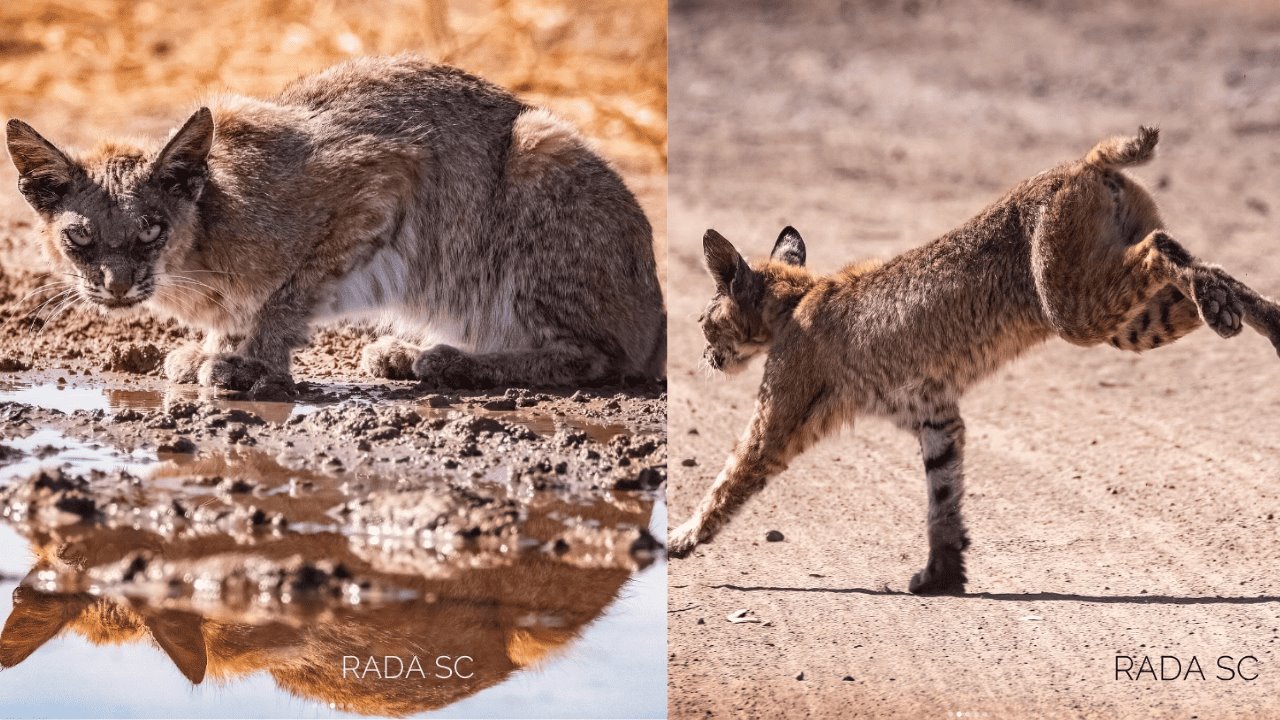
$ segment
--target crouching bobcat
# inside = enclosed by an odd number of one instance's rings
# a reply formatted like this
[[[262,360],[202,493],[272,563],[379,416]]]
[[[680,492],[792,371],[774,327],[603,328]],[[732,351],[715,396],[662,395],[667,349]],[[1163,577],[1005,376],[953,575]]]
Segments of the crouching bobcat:
[[[73,276],[65,291],[108,310],[141,305],[205,332],[204,343],[174,350],[164,364],[169,379],[261,393],[291,392],[290,353],[307,342],[312,323],[338,319],[366,320],[392,333],[365,348],[361,366],[372,374],[456,387],[525,384],[565,385],[662,375],[665,361],[665,319],[648,221],[621,179],[566,122],[462,71],[409,56],[358,59],[296,81],[268,100],[226,95],[196,113],[163,145],[106,143],[87,153],[62,152],[21,120],[9,120],[6,137],[22,193],[43,220],[43,245],[56,273]]]
[[[1153,199],[1119,169],[1149,160],[1157,141],[1157,130],[1142,128],[1136,138],[1107,140],[1083,158],[1026,180],[962,227],[880,265],[853,265],[827,277],[805,270],[805,243],[791,227],[781,232],[769,260],[750,267],[728,241],[711,229],[704,238],[705,261],[718,290],[700,320],[708,343],[704,359],[713,369],[734,372],[757,354],[768,353],[754,417],[692,518],[672,532],[669,548],[677,557],[710,540],[734,512],[806,447],[859,414],[883,415],[918,437],[928,480],[928,564],[912,578],[908,589],[919,594],[962,593],[966,579],[962,554],[970,543],[962,516],[964,427],[956,402],[970,386],[1025,350],[1055,335],[1080,346],[1102,343],[1137,352],[1165,346],[1205,323],[1224,338],[1238,334],[1243,322],[1267,337],[1280,352],[1280,308],[1216,267],[1200,262],[1164,231]]]

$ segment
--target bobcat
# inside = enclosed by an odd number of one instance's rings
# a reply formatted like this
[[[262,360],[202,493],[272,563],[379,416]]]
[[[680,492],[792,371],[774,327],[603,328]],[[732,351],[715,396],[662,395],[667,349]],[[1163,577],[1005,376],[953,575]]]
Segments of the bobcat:
[[[750,267],[727,240],[711,229],[704,236],[705,262],[718,290],[700,320],[708,343],[704,358],[712,369],[733,373],[755,355],[768,354],[755,412],[740,442],[690,520],[673,531],[668,550],[678,558],[711,539],[738,508],[801,451],[859,414],[883,415],[918,437],[928,481],[928,564],[911,579],[908,589],[917,594],[962,593],[966,582],[963,554],[970,543],[962,516],[964,427],[957,403],[964,391],[1008,360],[1054,335],[1085,347],[1108,341],[1116,348],[1138,352],[1167,345],[1205,323],[1224,338],[1239,334],[1242,322],[1264,334],[1280,352],[1280,309],[1220,269],[1197,260],[1165,231],[1151,195],[1119,170],[1149,160],[1157,143],[1158,131],[1143,127],[1134,139],[1115,138],[1098,144],[1084,159],[1054,168],[1025,181],[957,230],[881,264],[852,265],[828,277],[805,270],[806,245],[790,226],[779,235],[769,260]]]
[[[62,152],[19,119],[7,123],[7,146],[20,175],[18,188],[42,219],[43,246],[55,271],[75,277],[66,290],[108,311],[140,305],[204,332],[204,342],[172,350],[163,365],[169,379],[261,394],[291,393],[290,353],[307,342],[311,324],[342,319],[366,320],[389,332],[362,350],[361,368],[374,375],[458,387],[522,384],[566,385],[662,375],[665,361],[665,318],[648,220],[623,182],[568,123],[460,70],[404,55],[358,59],[297,80],[269,100],[227,95],[196,111],[164,145],[105,143],[86,153]]]

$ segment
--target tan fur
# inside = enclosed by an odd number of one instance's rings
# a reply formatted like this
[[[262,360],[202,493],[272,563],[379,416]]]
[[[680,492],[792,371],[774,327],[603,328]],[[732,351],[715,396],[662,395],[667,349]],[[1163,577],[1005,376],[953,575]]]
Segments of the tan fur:
[[[661,377],[665,363],[665,317],[648,221],[622,180],[569,123],[461,70],[406,56],[357,59],[295,81],[269,100],[222,94],[163,142],[107,143],[85,153],[60,150],[19,119],[7,124],[8,148],[20,175],[19,189],[40,216],[44,247],[69,304],[83,299],[108,309],[141,306],[205,332],[204,343],[174,350],[164,365],[169,379],[267,395],[291,394],[290,354],[308,341],[311,325],[341,321],[362,321],[384,330],[389,338],[363,354],[363,369],[378,375],[415,378],[439,387],[590,384]]]
[[[1280,308],[1216,267],[1198,261],[1161,229],[1163,224],[1151,196],[1119,168],[1148,160],[1156,144],[1157,131],[1144,127],[1136,138],[1104,140],[1083,158],[1026,180],[961,228],[877,266],[853,265],[827,277],[804,269],[804,241],[789,227],[779,236],[770,260],[749,267],[730,243],[713,230],[703,239],[707,264],[718,288],[701,321],[709,344],[704,357],[712,368],[733,373],[756,354],[767,354],[756,410],[742,438],[691,519],[672,532],[669,548],[677,557],[710,540],[738,508],[801,451],[863,413],[886,416],[918,437],[929,486],[929,562],[909,585],[914,593],[958,592],[965,584],[963,553],[969,542],[962,515],[964,429],[957,403],[967,389],[1025,350],[1056,335],[1079,346],[1104,343],[1136,352],[1167,345],[1205,322],[1223,337],[1234,336],[1246,323],[1268,337],[1280,353]]]

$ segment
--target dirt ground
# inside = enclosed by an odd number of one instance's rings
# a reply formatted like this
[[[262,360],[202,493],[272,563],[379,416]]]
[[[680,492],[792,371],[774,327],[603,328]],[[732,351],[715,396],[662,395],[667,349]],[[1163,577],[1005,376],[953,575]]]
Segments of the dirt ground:
[[[914,439],[871,419],[798,458],[711,543],[668,570],[671,717],[1275,717],[1280,687],[1280,429],[1280,362],[1266,340],[1250,332],[1228,342],[1203,331],[1145,356],[1052,342],[1006,368],[966,398],[968,514],[973,537],[967,597],[917,598],[904,591],[926,558],[924,476]],[[1158,159],[1134,173],[1155,191],[1173,235],[1264,293],[1280,296],[1280,9],[1262,2],[882,2],[793,4],[787,9],[732,3],[676,3],[671,13],[670,349],[671,523],[686,519],[749,417],[760,367],[733,378],[713,377],[698,368],[703,342],[695,320],[713,291],[701,265],[701,232],[714,226],[754,257],[766,252],[783,224],[795,225],[807,239],[810,267],[831,270],[853,259],[887,257],[953,228],[1022,178],[1083,154],[1097,139],[1156,123],[1163,129]],[[1161,655],[1178,657],[1186,680],[1116,679],[1116,655],[1150,657],[1158,675]],[[1218,680],[1223,655],[1256,657],[1243,667],[1252,680]],[[760,623],[729,623],[725,617],[744,608]],[[1194,655],[1206,679],[1186,672]],[[765,542],[769,530],[784,533],[783,542]]]

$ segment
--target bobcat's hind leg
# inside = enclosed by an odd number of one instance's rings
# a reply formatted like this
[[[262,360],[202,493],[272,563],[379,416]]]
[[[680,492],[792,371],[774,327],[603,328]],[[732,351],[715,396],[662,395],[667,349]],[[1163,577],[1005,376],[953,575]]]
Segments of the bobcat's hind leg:
[[[1257,332],[1268,338],[1279,355],[1280,353],[1280,303],[1259,294],[1241,282],[1228,275],[1227,280],[1234,289],[1244,308],[1244,322]]]
[[[755,412],[744,433],[709,490],[700,502],[691,518],[670,533],[667,550],[674,557],[685,557],[697,544],[709,542],[750,497],[762,490],[769,479],[785,470],[790,460],[832,430],[838,419],[836,401],[827,388],[807,386],[784,388],[773,387],[766,381],[762,388]]]
[[[413,362],[413,374],[425,383],[442,388],[485,388],[505,386],[578,386],[599,384],[620,375],[614,362],[599,350],[575,343],[534,349],[488,353],[468,353],[448,345],[436,345],[422,352]]]
[[[964,488],[963,470],[964,424],[955,407],[939,412],[915,425],[925,466],[928,491],[928,523],[927,532],[930,549],[927,565],[912,577],[909,587],[911,593],[924,595],[963,593],[966,579],[963,553],[971,543],[961,511]]]
[[[392,335],[386,335],[362,347],[359,369],[363,372],[372,376],[394,380],[415,380],[413,365],[423,350]]]
[[[1222,337],[1234,337],[1246,325],[1268,338],[1280,354],[1280,306],[1275,301],[1261,295],[1217,266],[1203,263],[1192,256],[1165,232],[1156,231],[1132,250],[1135,256],[1147,255],[1142,264],[1148,273],[1169,278],[1169,283],[1111,338],[1111,343],[1118,348],[1139,351],[1162,346],[1190,332],[1204,322]]]
[[[1165,346],[1177,340],[1203,325],[1197,306],[1173,285],[1167,285],[1153,296],[1123,327],[1110,338],[1109,343],[1118,349],[1140,352]]]
[[[1149,274],[1164,277],[1195,303],[1204,322],[1222,337],[1232,337],[1240,332],[1245,312],[1244,306],[1232,283],[1233,279],[1220,268],[1203,264],[1184,248],[1165,231],[1155,230],[1129,251],[1135,262],[1140,261]]]

